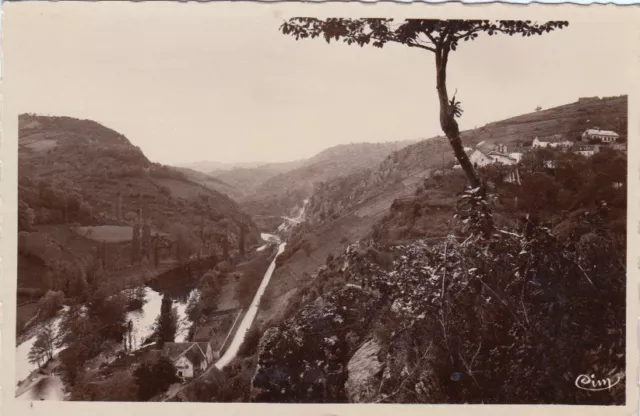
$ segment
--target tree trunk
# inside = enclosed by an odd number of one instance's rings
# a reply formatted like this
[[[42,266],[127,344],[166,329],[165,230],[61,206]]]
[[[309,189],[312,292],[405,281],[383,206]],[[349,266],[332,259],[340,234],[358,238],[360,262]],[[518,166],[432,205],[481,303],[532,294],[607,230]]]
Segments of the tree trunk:
[[[446,72],[449,50],[447,46],[437,49],[435,53],[436,58],[437,86],[436,84],[439,99],[440,111],[440,121],[441,127],[447,138],[453,150],[455,156],[473,188],[481,187],[482,191],[481,194],[484,195],[484,188],[482,182],[470,161],[462,145],[458,126],[449,103],[449,99],[446,84]]]

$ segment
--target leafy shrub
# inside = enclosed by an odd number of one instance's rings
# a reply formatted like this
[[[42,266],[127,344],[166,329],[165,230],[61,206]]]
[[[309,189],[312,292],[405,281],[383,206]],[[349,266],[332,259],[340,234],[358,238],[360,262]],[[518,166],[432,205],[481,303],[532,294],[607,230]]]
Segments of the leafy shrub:
[[[177,371],[173,363],[166,357],[161,357],[157,362],[152,365],[145,363],[141,364],[133,373],[138,388],[137,393],[138,400],[146,401],[159,394],[166,392],[170,385],[180,380],[176,375]]]
[[[331,263],[334,259],[334,255],[330,253],[330,254],[327,255],[326,262],[327,265],[331,264]]]
[[[311,242],[310,241],[306,241],[302,246],[302,248],[304,252],[307,256],[310,256],[313,251],[313,246]]]
[[[371,247],[368,251],[369,256],[372,261],[383,269],[388,270],[393,267],[393,256],[391,253],[379,251]]]
[[[262,333],[258,327],[252,326],[247,332],[247,334],[241,347],[237,353],[242,357],[247,357],[254,354],[257,350],[260,339]]]
[[[61,291],[56,291],[48,290],[45,296],[40,299],[38,303],[40,313],[40,317],[44,319],[54,317],[62,306],[63,305],[64,295]]]

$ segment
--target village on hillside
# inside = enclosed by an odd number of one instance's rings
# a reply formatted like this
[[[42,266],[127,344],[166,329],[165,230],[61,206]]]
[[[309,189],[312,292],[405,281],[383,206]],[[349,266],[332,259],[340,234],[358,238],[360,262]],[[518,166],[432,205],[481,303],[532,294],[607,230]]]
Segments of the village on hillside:
[[[608,149],[627,152],[627,140],[614,131],[601,129],[597,126],[585,130],[579,137],[573,140],[562,134],[556,134],[548,136],[536,136],[531,139],[519,141],[515,147],[509,148],[507,144],[484,141],[477,144],[475,148],[464,147],[470,161],[476,168],[496,165],[513,166],[512,170],[504,178],[506,182],[521,184],[518,166],[525,153],[541,149],[547,149],[552,151],[569,152],[586,157],[590,157],[602,150]],[[545,161],[546,168],[555,169],[555,162],[550,159]],[[459,170],[461,165],[457,164],[452,167]]]

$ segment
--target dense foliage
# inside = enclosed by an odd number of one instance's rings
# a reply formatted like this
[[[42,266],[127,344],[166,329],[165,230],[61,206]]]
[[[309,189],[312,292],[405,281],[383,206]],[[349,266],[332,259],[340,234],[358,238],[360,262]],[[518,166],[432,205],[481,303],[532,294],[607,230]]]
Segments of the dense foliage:
[[[142,363],[134,372],[134,377],[138,387],[137,398],[142,401],[147,401],[157,395],[166,391],[170,385],[179,380],[176,374],[176,369],[171,360],[165,357],[160,357],[157,362],[152,364],[148,363]]]
[[[362,400],[362,394],[351,391],[358,383],[370,392],[366,401],[420,403],[519,403],[620,404],[625,402],[626,184],[626,157],[623,153],[604,150],[590,159],[567,152],[542,151],[528,153],[519,167],[522,185],[503,182],[505,171],[499,166],[480,171],[492,190],[485,200],[475,187],[457,196],[455,233],[446,238],[405,239],[401,245],[390,240],[384,228],[425,215],[423,203],[450,178],[431,179],[412,202],[405,201],[397,205],[377,229],[384,239],[363,241],[349,247],[343,255],[330,258],[300,291],[301,309],[292,311],[288,320],[268,330],[261,340],[252,391],[255,400],[333,402]],[[349,365],[363,345],[378,347],[372,366],[382,368],[378,373],[365,374],[367,366],[352,369]],[[596,394],[575,387],[584,375],[616,384],[613,388]],[[367,309],[352,315],[355,306]],[[490,233],[486,222],[496,223]],[[344,322],[359,322],[355,327]]]

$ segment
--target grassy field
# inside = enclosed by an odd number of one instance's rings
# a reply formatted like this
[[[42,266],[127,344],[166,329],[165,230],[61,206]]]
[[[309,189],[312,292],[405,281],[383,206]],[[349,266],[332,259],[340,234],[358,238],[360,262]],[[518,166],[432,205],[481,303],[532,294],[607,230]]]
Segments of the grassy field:
[[[104,241],[108,243],[120,243],[132,241],[133,228],[130,226],[102,225],[100,226],[96,226],[80,227],[76,228],[76,232],[82,236],[89,239],[100,242]]]

